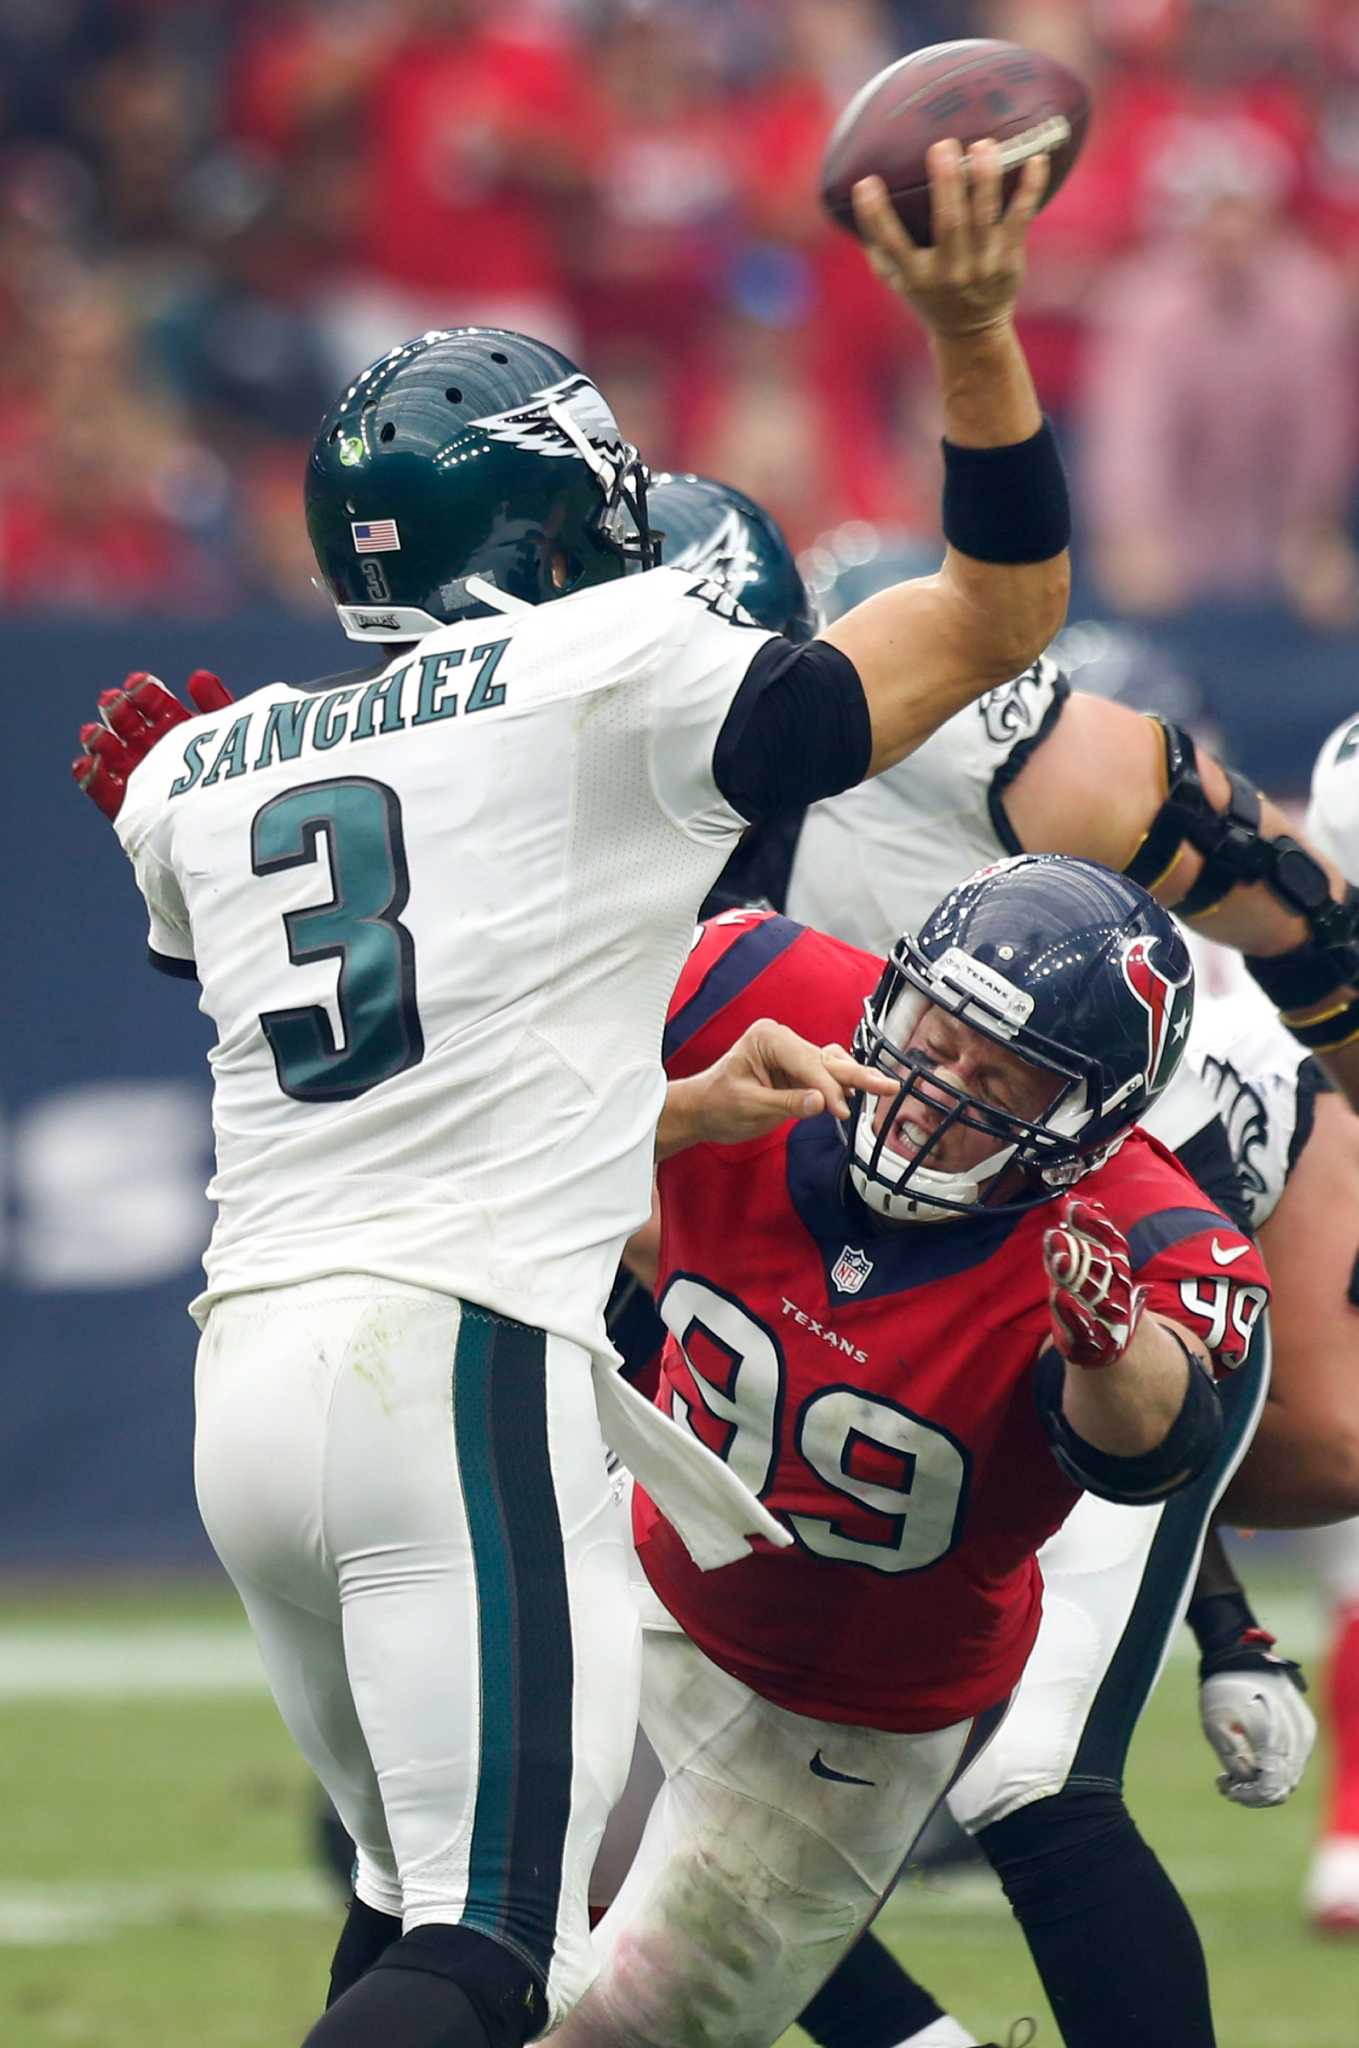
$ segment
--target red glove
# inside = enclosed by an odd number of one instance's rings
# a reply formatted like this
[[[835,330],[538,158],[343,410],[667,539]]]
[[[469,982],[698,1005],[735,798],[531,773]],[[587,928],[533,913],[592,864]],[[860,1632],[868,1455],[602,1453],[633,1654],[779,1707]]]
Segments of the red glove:
[[[1060,1208],[1060,1221],[1044,1234],[1043,1255],[1049,1282],[1049,1301],[1054,1343],[1064,1358],[1085,1369],[1099,1369],[1115,1363],[1130,1345],[1143,1311],[1149,1289],[1133,1284],[1127,1241],[1098,1202],[1065,1197]]]
[[[130,673],[121,688],[103,691],[98,700],[100,723],[85,724],[79,733],[83,752],[71,767],[76,782],[110,820],[116,819],[125,797],[127,778],[166,733],[197,713],[221,711],[233,704],[234,698],[214,673],[199,668],[188,678],[187,691],[196,711],[190,711],[157,679],[143,671]]]

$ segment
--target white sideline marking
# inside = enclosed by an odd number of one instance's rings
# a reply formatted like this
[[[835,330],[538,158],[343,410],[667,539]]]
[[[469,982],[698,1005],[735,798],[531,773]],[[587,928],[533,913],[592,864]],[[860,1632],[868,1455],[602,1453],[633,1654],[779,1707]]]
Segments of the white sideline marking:
[[[250,1631],[243,1625],[166,1624],[125,1626],[91,1625],[40,1627],[0,1627],[0,1700],[143,1697],[259,1693],[267,1688]]]
[[[253,1642],[245,1623],[92,1624],[40,1626],[0,1626],[0,1702],[49,1699],[121,1699],[259,1694],[268,1690]],[[1260,1618],[1278,1636],[1281,1653],[1315,1662],[1325,1649],[1325,1620],[1322,1599],[1289,1592],[1261,1599]],[[1171,1653],[1171,1664],[1184,1664],[1197,1656],[1189,1631],[1181,1627]]]
[[[335,1893],[319,1874],[304,1872],[239,1871],[210,1878],[195,1875],[159,1880],[97,1885],[59,1883],[0,1887],[0,1946],[50,1946],[105,1939],[127,1926],[160,1924],[198,1917],[281,1912],[311,1913],[340,1912]]]

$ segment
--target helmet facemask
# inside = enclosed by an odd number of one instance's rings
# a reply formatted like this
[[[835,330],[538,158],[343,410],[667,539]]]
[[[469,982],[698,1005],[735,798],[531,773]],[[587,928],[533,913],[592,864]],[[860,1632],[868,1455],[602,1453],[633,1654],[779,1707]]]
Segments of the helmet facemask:
[[[889,1221],[933,1222],[1026,1209],[1046,1200],[1109,1156],[1112,1146],[1084,1154],[1077,1141],[1100,1098],[1100,1065],[1023,1029],[1023,1014],[1033,1006],[1023,991],[955,946],[931,962],[908,935],[899,942],[873,996],[866,1000],[854,1043],[855,1056],[899,1082],[895,1097],[856,1095],[850,1119],[850,1180],[866,1206]],[[1053,1079],[1052,1095],[1045,1108],[1034,1119],[990,1103],[939,1073],[933,1056],[910,1044],[918,1023],[931,1003]],[[950,1170],[939,1161],[952,1132],[960,1127],[994,1136],[996,1148],[966,1168]],[[913,1103],[925,1112],[909,1151],[898,1150],[891,1137],[912,1120]],[[1012,1170],[1021,1176],[1020,1191],[999,1200],[999,1189]]]

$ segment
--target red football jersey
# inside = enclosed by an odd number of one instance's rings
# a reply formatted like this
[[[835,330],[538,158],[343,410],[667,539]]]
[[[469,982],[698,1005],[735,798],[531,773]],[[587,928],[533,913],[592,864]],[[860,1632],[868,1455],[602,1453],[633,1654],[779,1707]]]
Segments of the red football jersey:
[[[1034,1365],[1051,1340],[1041,1245],[1050,1210],[908,1226],[882,1227],[847,1188],[841,1129],[827,1115],[736,1146],[694,1146],[660,1168],[663,1219],[657,1299],[669,1329],[657,1401],[730,1463],[797,1539],[790,1550],[759,1544],[749,1558],[703,1575],[640,1488],[633,1517],[640,1558],[655,1592],[705,1654],[769,1700],[818,1718],[908,1732],[950,1725],[1000,1703],[1016,1685],[1037,1630],[1042,1588],[1035,1553],[1079,1497],[1054,1460],[1035,1404]],[[666,1038],[671,1075],[704,1069],[757,1017],[771,1015],[816,1041],[848,1041],[881,962],[777,916],[733,912],[704,928],[675,994]],[[1136,1131],[1110,1161],[1081,1184],[1123,1230],[1152,1308],[1199,1332],[1224,1368],[1240,1362],[1267,1292],[1260,1255],[1153,1139]]]

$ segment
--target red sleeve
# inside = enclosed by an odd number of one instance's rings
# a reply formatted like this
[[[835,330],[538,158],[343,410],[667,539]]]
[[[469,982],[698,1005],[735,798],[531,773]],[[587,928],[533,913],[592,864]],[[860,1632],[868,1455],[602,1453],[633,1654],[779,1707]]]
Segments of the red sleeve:
[[[1149,1289],[1147,1307],[1197,1335],[1210,1351],[1219,1374],[1236,1369],[1245,1358],[1254,1328],[1269,1298],[1269,1275],[1257,1246],[1215,1208],[1173,1158],[1146,1135],[1138,1132],[1104,1172],[1120,1167],[1117,1203],[1109,1205],[1127,1236],[1134,1276]]]
[[[834,1041],[848,1046],[860,1014],[863,998],[875,985],[883,963],[878,958],[773,913],[739,910],[722,913],[699,927],[670,1005],[662,1052],[669,1079],[685,1078],[711,1065],[760,1017],[771,1016],[818,1044]]]

